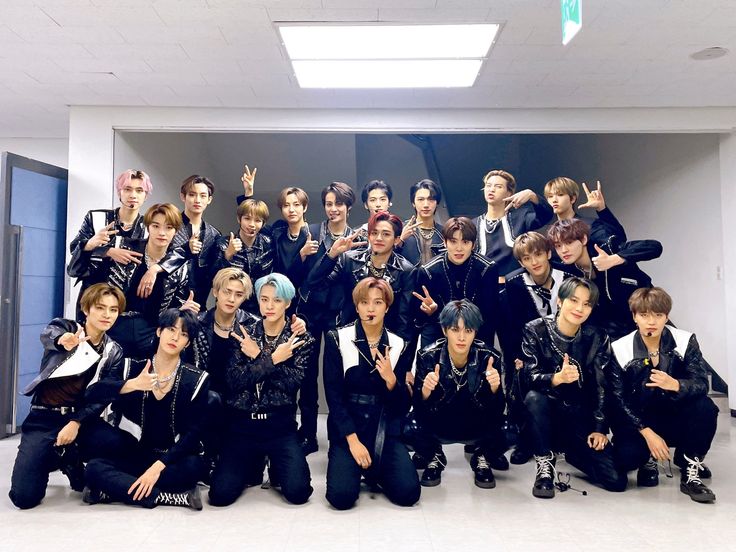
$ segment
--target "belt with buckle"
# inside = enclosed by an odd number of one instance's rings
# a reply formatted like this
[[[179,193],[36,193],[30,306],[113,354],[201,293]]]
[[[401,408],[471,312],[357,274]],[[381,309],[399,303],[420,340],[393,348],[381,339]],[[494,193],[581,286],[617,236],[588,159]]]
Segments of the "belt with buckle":
[[[75,413],[77,410],[77,408],[73,406],[50,406],[34,404],[35,405],[31,405],[31,410],[48,411],[60,412],[63,416],[69,413]]]
[[[377,395],[359,394],[354,393],[350,393],[347,398],[350,403],[362,405],[373,405],[377,404],[379,399]]]
[[[265,420],[269,419],[272,415],[273,414],[267,413],[251,413],[251,420]]]

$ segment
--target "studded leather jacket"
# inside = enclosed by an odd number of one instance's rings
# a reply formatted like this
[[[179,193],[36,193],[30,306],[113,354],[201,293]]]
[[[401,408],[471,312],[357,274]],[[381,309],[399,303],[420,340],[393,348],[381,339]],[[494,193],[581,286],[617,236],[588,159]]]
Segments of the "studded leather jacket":
[[[608,434],[608,422],[606,415],[607,375],[610,371],[609,364],[611,355],[610,340],[604,332],[596,327],[584,324],[574,337],[568,337],[559,332],[554,316],[547,316],[528,323],[524,329],[522,344],[522,385],[525,391],[534,390],[558,399],[564,408],[577,409],[583,416],[590,416],[590,431]],[[562,370],[564,354],[568,354],[570,363],[577,368],[580,377],[576,382],[551,386],[554,374]]]

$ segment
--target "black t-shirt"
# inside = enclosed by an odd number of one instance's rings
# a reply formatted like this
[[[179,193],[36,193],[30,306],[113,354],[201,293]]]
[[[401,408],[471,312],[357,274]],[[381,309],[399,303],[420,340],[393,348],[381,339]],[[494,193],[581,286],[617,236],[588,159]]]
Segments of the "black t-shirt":
[[[221,337],[214,332],[209,357],[208,366],[202,368],[206,370],[210,376],[210,389],[221,394],[226,390],[226,384],[225,373],[230,356],[233,352],[233,346],[234,340]]]
[[[159,400],[154,396],[153,392],[148,393],[143,402],[144,430],[141,441],[149,450],[168,450],[174,443],[174,431],[171,426],[172,422],[172,402],[174,399],[174,393],[170,390],[163,398]]]

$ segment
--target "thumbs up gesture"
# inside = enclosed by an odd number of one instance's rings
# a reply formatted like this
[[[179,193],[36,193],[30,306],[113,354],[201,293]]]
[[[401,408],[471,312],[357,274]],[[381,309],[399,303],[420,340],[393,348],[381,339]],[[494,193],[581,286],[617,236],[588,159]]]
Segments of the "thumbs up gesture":
[[[594,249],[599,254],[591,259],[597,271],[605,271],[613,267],[620,265],[624,263],[624,259],[617,254],[610,255],[596,244],[594,244]]]
[[[563,362],[562,369],[553,376],[552,381],[552,387],[562,384],[568,384],[573,383],[579,380],[579,373],[577,368],[570,364],[569,355],[565,354],[563,358]]]
[[[428,398],[437,386],[439,384],[440,374],[440,365],[436,364],[434,371],[426,375],[423,382],[422,391],[422,396],[425,401]]]
[[[196,255],[200,253],[202,248],[202,243],[199,238],[199,232],[195,232],[192,236],[189,241],[189,247],[192,254]]]
[[[231,231],[229,240],[228,245],[225,252],[225,256],[228,261],[231,261],[234,256],[237,252],[241,251],[243,246],[241,241],[239,237],[235,237]]]
[[[485,373],[486,380],[491,388],[492,393],[496,393],[500,386],[501,380],[500,375],[498,371],[494,366],[494,358],[495,357],[491,356],[488,361],[487,366]]]
[[[298,318],[296,314],[292,314],[290,328],[292,333],[296,335],[300,335],[305,333],[307,328],[306,322],[302,318]]]
[[[313,240],[312,237],[311,232],[308,232],[307,239],[305,244],[300,251],[301,258],[303,260],[308,256],[315,254],[319,248],[319,243],[317,240]]]
[[[66,351],[70,351],[74,349],[81,343],[85,341],[89,340],[89,337],[84,335],[84,329],[80,327],[76,333],[68,332],[64,333],[58,340],[58,344],[64,347]]]
[[[195,314],[199,314],[201,307],[199,303],[194,300],[194,293],[191,289],[188,297],[180,307],[180,311],[189,310]]]

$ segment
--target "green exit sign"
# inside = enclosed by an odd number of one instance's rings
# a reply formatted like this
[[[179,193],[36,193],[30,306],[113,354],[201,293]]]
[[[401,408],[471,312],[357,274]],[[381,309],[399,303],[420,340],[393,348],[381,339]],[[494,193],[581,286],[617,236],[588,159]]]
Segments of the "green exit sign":
[[[562,44],[567,45],[582,27],[582,0],[561,0]]]

